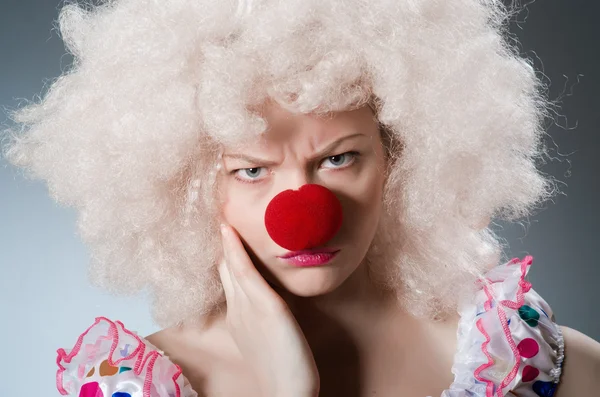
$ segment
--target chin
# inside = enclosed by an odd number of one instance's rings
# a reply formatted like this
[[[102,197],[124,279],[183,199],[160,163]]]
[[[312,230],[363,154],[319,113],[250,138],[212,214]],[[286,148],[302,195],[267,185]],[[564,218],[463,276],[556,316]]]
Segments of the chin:
[[[291,275],[285,276],[277,281],[277,286],[296,296],[308,298],[321,296],[335,291],[345,280],[345,278],[336,277],[329,272],[324,272],[324,268],[311,268],[309,269],[299,269],[301,274]]]
[[[332,292],[338,287],[328,288],[316,288],[312,286],[305,288],[298,287],[286,288],[288,292],[298,297],[309,298],[322,296]]]

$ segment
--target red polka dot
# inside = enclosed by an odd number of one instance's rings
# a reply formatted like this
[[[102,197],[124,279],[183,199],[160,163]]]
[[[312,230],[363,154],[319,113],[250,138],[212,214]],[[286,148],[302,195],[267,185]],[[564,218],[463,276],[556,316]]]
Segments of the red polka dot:
[[[537,342],[531,338],[526,338],[519,343],[517,347],[519,351],[521,356],[525,358],[531,358],[535,356],[539,351],[539,346]]]
[[[81,386],[79,397],[104,397],[103,393],[100,387],[99,386],[98,382],[90,382],[92,383],[87,383]]]
[[[538,377],[540,371],[536,368],[528,365],[524,367],[522,374],[522,378],[523,382],[528,382],[532,381]]]

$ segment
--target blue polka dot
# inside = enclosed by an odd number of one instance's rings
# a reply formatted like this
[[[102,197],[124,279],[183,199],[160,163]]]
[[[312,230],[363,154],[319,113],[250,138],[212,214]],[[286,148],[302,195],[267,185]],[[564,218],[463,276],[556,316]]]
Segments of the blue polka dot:
[[[123,372],[132,370],[132,368],[128,367],[120,367],[119,369],[119,373],[122,373]]]
[[[553,397],[554,394],[557,386],[556,384],[552,382],[536,381],[533,385],[533,390],[538,396],[543,397]]]

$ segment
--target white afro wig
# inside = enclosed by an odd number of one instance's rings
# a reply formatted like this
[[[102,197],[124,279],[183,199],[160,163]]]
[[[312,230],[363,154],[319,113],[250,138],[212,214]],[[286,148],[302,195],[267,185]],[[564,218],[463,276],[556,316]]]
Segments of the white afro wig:
[[[52,84],[43,98],[12,112],[13,126],[5,130],[4,156],[13,164],[24,168],[31,177],[44,179],[54,200],[77,208],[80,235],[91,250],[91,270],[93,282],[114,292],[132,293],[148,287],[152,291],[154,320],[163,327],[205,316],[225,301],[216,266],[219,250],[215,165],[222,143],[265,131],[265,120],[250,109],[270,99],[293,112],[325,114],[370,104],[374,108],[391,156],[384,196],[384,215],[365,260],[374,280],[398,295],[398,301],[415,315],[438,316],[455,309],[460,291],[501,259],[502,244],[490,229],[480,225],[484,218],[516,219],[527,215],[555,192],[556,182],[540,173],[535,165],[544,155],[543,135],[551,104],[530,60],[520,57],[507,32],[514,9],[497,0],[160,0],[114,0],[95,5],[64,4],[58,22],[62,37],[75,60],[70,68]]]

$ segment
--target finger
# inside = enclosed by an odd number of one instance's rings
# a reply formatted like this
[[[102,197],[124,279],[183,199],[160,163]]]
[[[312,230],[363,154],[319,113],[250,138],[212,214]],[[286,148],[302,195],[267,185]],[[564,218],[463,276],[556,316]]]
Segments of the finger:
[[[231,289],[233,291],[232,295],[233,299],[237,299],[242,298],[246,296],[246,294],[240,286],[238,281],[233,272],[231,264],[232,259],[230,255],[231,249],[227,241],[226,237],[222,234],[222,242],[223,258],[223,262],[224,268],[227,272],[228,279],[230,283]]]
[[[229,269],[227,267],[225,259],[222,259],[218,266],[218,270],[222,284],[224,289],[226,300],[228,304],[232,304],[235,294],[234,288],[233,286]]]
[[[222,229],[224,248],[227,252],[227,261],[233,284],[237,282],[240,288],[249,298],[260,299],[270,299],[272,290],[266,281],[258,271],[252,262],[245,249],[238,235],[230,226],[224,225]]]

